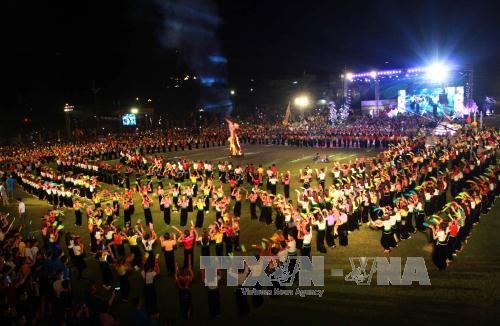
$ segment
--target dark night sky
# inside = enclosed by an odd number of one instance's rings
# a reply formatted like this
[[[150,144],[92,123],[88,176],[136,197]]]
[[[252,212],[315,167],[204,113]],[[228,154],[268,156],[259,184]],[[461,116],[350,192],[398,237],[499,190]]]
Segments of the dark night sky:
[[[253,77],[257,79],[296,76],[305,72],[325,75],[339,72],[344,65],[354,70],[416,66],[422,65],[437,57],[458,64],[475,64],[478,85],[483,93],[499,94],[500,59],[499,12],[497,1],[254,1],[217,0],[211,3],[221,17],[217,35],[223,54],[228,60],[228,77],[231,85]],[[29,110],[35,115],[51,111],[66,101],[78,102],[83,105],[92,105],[91,81],[95,80],[100,90],[99,99],[103,107],[118,99],[125,101],[137,96],[157,96],[170,75],[178,72],[182,58],[163,46],[160,41],[165,20],[173,19],[157,4],[163,0],[106,0],[49,2],[40,1],[24,2],[16,1],[2,9],[2,37],[4,58],[3,77],[7,83],[5,100],[1,104],[5,109],[18,111]],[[162,3],[190,5],[208,4],[208,0],[194,0],[182,1],[166,0]],[[195,10],[191,14],[204,14]]]
[[[238,61],[234,65],[234,71],[259,70],[270,76],[283,73],[296,74],[304,70],[315,72],[331,72],[346,65],[357,70],[383,68],[387,60],[390,67],[403,67],[421,65],[437,57],[461,64],[465,63],[478,64],[488,61],[498,67],[500,40],[498,36],[499,24],[497,2],[493,1],[309,1],[244,1],[220,1],[230,4],[222,9],[225,19],[223,33],[228,57]]]

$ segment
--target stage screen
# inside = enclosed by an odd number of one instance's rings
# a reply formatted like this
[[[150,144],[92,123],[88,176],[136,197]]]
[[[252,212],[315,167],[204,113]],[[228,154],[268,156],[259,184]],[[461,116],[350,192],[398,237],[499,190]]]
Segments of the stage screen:
[[[442,114],[453,115],[455,111],[461,111],[464,103],[464,86],[449,87],[425,88],[409,90],[398,90],[398,110],[401,110],[404,102],[404,111],[409,112],[413,112],[419,114],[431,114],[444,115]]]
[[[122,117],[122,124],[125,126],[135,126],[136,124],[136,115],[134,114],[124,114]]]
[[[405,112],[406,110],[406,90],[402,89],[404,90],[399,90],[398,93],[397,108],[399,112]]]

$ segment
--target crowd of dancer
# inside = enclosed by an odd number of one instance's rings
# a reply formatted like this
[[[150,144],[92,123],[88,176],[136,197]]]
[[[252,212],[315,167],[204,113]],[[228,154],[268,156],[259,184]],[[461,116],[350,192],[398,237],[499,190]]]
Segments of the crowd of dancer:
[[[223,145],[227,136],[223,131],[206,129],[198,139],[173,132],[164,140],[142,135],[129,139],[114,138],[105,143],[65,144],[31,150],[4,148],[1,162],[4,177],[11,176],[29,193],[55,207],[40,220],[42,246],[37,237],[27,237],[13,231],[8,216],[2,214],[2,289],[5,293],[3,317],[6,322],[23,318],[36,324],[48,315],[57,321],[113,323],[109,308],[117,293],[122,301],[130,301],[134,307],[132,317],[144,322],[159,315],[155,281],[160,274],[172,277],[178,288],[181,316],[188,320],[192,314],[191,285],[196,276],[192,271],[200,256],[246,254],[268,255],[277,257],[269,269],[277,269],[288,256],[322,254],[336,247],[349,245],[349,239],[363,224],[380,232],[383,251],[388,253],[417,232],[427,232],[434,245],[433,259],[438,269],[444,269],[462,249],[481,215],[489,210],[498,194],[499,171],[495,163],[499,139],[496,130],[462,131],[453,139],[441,138],[430,147],[417,131],[425,122],[399,118],[367,123],[365,129],[346,126],[338,130],[313,130],[270,127],[263,133],[261,127],[241,126],[242,143],[319,147],[376,147],[384,150],[373,160],[358,159],[348,163],[335,162],[316,170],[307,165],[299,171],[280,171],[277,165],[265,166],[250,164],[242,166],[228,161],[212,162],[208,160],[166,159],[159,153]],[[88,260],[91,256],[98,260],[103,287],[109,290],[119,283],[119,288],[107,302],[98,297],[94,282],[89,286],[87,306],[71,306],[71,280],[85,279]],[[242,214],[275,234],[248,251],[240,240]],[[144,280],[144,314],[137,298],[131,298],[130,274],[138,272]],[[209,312],[213,318],[221,314],[219,287],[207,287]],[[251,309],[248,299],[237,290],[235,296],[239,314],[244,315]],[[74,223],[82,232],[66,233],[63,225],[73,222],[70,212],[74,212]],[[161,222],[173,231],[159,235],[155,232]],[[251,298],[253,307],[262,306],[263,298],[255,295]],[[183,259],[176,261],[176,247],[183,247]],[[88,248],[82,238],[85,226],[90,237]],[[102,190],[99,183],[118,186],[111,190]],[[159,252],[164,256],[165,270],[160,270]],[[291,181],[300,181],[301,188],[291,189]],[[120,165],[110,165],[103,161],[119,159]],[[153,216],[154,206],[159,207],[162,216]],[[235,276],[242,284],[247,272]]]

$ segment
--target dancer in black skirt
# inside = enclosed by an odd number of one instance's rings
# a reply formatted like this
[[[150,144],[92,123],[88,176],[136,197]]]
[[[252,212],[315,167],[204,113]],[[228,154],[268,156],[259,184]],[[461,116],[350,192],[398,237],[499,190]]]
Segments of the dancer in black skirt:
[[[335,225],[336,220],[336,216],[335,215],[331,209],[330,210],[324,209],[322,212],[327,222],[326,229],[326,240],[327,246],[331,248],[335,248],[336,247],[335,242],[335,238],[333,232]]]
[[[157,255],[154,260],[147,259],[145,262],[143,272],[142,270],[141,275],[144,280],[144,291],[145,307],[147,312],[150,316],[154,316],[158,314],[157,300],[157,296],[154,284],[155,277],[160,273],[158,257]]]
[[[166,225],[170,225],[171,221],[171,210],[172,202],[169,194],[167,193],[163,195],[161,200],[161,204],[163,207],[163,216],[164,222]]]
[[[131,216],[130,199],[125,198],[123,202],[124,220],[124,225],[126,226],[130,226],[131,222]]]
[[[433,239],[435,240],[435,244],[433,254],[433,261],[437,268],[441,270],[445,270],[448,264],[447,259],[447,247],[448,235],[449,231],[447,223],[440,222],[437,226],[429,225],[433,232]]]
[[[107,289],[109,289],[113,283],[113,275],[112,271],[110,267],[110,263],[112,262],[111,253],[106,250],[102,250],[98,255],[98,258],[101,272],[102,276],[103,286]]]
[[[188,196],[183,195],[179,201],[180,213],[180,226],[182,227],[187,225],[188,214],[189,200],[187,197]]]
[[[210,229],[210,235],[211,239],[215,242],[215,248],[216,256],[223,256],[223,250],[224,246],[223,242],[224,238],[224,234],[222,230],[220,225],[216,222],[213,225],[214,227]]]
[[[145,220],[147,226],[148,226],[153,223],[153,217],[151,211],[152,200],[145,194],[142,199],[142,204],[144,212]]]
[[[272,195],[276,196],[277,192],[277,184],[279,181],[279,180],[276,174],[273,174],[270,178],[269,176],[269,180],[268,180],[270,188],[270,191]]]
[[[74,203],[75,219],[75,225],[80,227],[81,225],[82,227],[82,222],[83,206],[79,201],[75,201]]]
[[[347,215],[344,211],[340,210],[338,219],[336,220],[335,227],[335,233],[338,234],[339,240],[339,245],[342,246],[347,246],[348,244],[348,219]]]
[[[178,211],[179,207],[179,189],[177,183],[175,186],[171,188],[170,192],[172,195],[173,208],[174,212]]]
[[[175,278],[179,291],[179,300],[182,318],[186,320],[191,319],[192,302],[192,296],[190,286],[194,276],[191,265],[190,263],[187,268],[180,270],[176,264],[176,273]]]
[[[290,171],[286,171],[288,172],[284,174],[281,174],[282,179],[281,179],[284,186],[284,194],[286,199],[288,199],[290,196]]]
[[[232,277],[238,280],[238,286],[235,291],[235,296],[238,313],[241,316],[245,316],[249,314],[250,310],[249,302],[248,300],[248,296],[244,294],[243,290],[247,288],[242,285],[246,279],[250,271],[246,262],[244,269],[240,269],[235,273],[232,268],[227,272],[232,274]]]
[[[380,239],[381,244],[384,249],[384,253],[390,253],[392,245],[394,240],[390,218],[387,214],[383,214],[385,215],[380,219],[371,222],[371,224],[377,227],[382,229],[381,241]]]
[[[130,216],[133,216],[135,212],[135,207],[131,191],[127,192],[126,193],[125,199],[126,197],[129,203],[129,206]]]
[[[202,235],[196,240],[200,243],[201,251],[201,256],[210,256],[210,249],[211,239],[209,233],[207,229],[203,229],[202,231]]]
[[[401,218],[401,226],[400,235],[402,240],[405,240],[411,238],[408,225],[408,220],[410,216],[408,213],[409,212],[405,209],[400,209],[399,211]]]
[[[214,279],[209,280],[211,285],[207,285],[208,302],[210,317],[213,318],[219,317],[221,313],[221,306],[219,288],[219,283],[222,277],[222,273],[218,269],[216,275],[214,275]]]
[[[188,202],[188,212],[193,212],[193,190],[192,188],[188,186],[189,187],[185,187],[184,192],[185,196],[187,196]]]
[[[196,202],[196,218],[195,227],[198,228],[202,228],[204,223],[204,219],[205,203],[203,198],[201,197],[199,197]]]
[[[318,231],[316,244],[317,250],[322,253],[326,253],[327,251],[325,245],[325,238],[326,234],[327,222],[323,215],[323,213],[318,209],[313,213],[318,215],[317,216],[313,215],[313,217],[312,224],[316,226]]]
[[[425,214],[422,203],[420,201],[416,203],[414,210],[415,221],[416,229],[419,231],[424,232],[426,228],[425,227],[423,224],[425,219]]]
[[[283,212],[284,208],[284,203],[279,204],[279,202],[276,207],[276,212],[275,225],[277,230],[283,230],[285,221],[285,217]]]
[[[257,204],[258,195],[253,191],[249,193],[248,194],[247,192],[246,199],[250,201],[250,216],[252,220],[258,219],[256,210]]]
[[[358,208],[358,203],[356,203],[356,199],[354,198],[347,198],[348,207],[347,205],[346,208],[346,212],[348,216],[348,220],[347,225],[348,232],[351,232],[357,229],[359,229],[359,222],[360,218]]]
[[[235,202],[234,209],[233,207],[233,212],[234,216],[239,217],[241,216],[241,203],[242,197],[240,193],[240,189],[241,188],[237,187],[233,190],[232,195],[233,197],[234,195]]]
[[[112,199],[112,206],[114,214],[117,217],[119,217],[120,213],[119,197],[118,193],[115,192]]]
[[[272,195],[268,195],[265,193],[261,193],[262,204],[260,220],[261,222],[265,222],[268,225],[272,223],[272,208],[273,200],[271,196]]]
[[[177,245],[177,241],[176,236],[177,235],[166,232],[163,236],[160,237],[160,243],[162,248],[164,252],[165,261],[167,269],[167,272],[169,276],[173,275],[175,271],[175,258],[174,251]]]

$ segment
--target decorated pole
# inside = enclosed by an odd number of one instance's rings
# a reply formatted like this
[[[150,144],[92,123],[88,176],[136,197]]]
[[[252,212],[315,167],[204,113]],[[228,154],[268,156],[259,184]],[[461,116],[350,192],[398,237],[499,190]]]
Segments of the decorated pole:
[[[285,114],[284,120],[283,121],[283,125],[286,126],[289,124],[289,120],[291,113],[291,104],[289,100],[288,104]]]
[[[230,135],[228,139],[230,156],[233,157],[238,157],[243,156],[243,153],[240,144],[238,136],[237,131],[239,128],[239,124],[235,123],[234,123],[228,119],[225,120],[228,124]]]

